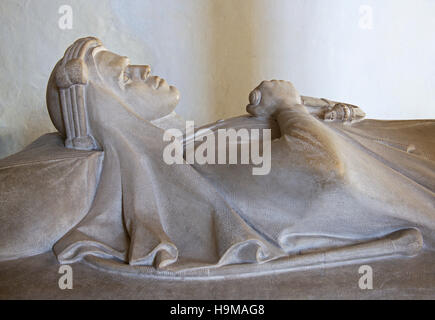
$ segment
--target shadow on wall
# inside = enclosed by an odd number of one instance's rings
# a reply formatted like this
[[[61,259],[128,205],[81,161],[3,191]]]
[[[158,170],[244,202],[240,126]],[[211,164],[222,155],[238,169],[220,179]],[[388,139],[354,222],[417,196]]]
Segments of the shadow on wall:
[[[13,147],[13,141],[11,135],[6,132],[6,133],[3,134],[0,130],[0,159],[12,153]]]
[[[154,73],[165,78],[180,89],[181,99],[176,111],[183,117],[200,125],[220,119],[244,114],[249,92],[262,80],[283,79],[292,81],[301,94],[328,98],[360,105],[370,118],[389,119],[421,119],[434,117],[434,108],[429,104],[435,100],[433,87],[435,71],[433,61],[435,46],[433,40],[435,0],[420,0],[418,6],[407,0],[391,0],[381,2],[352,0],[309,1],[299,0],[129,0],[128,5],[123,0],[77,0],[69,2],[73,13],[73,28],[61,31],[58,24],[60,18],[59,9],[66,2],[62,0],[42,0],[34,1],[2,0],[0,4],[0,15],[2,22],[0,37],[6,45],[0,47],[1,72],[4,76],[0,85],[0,158],[18,151],[42,134],[53,130],[45,105],[45,88],[50,72],[67,47],[78,38],[91,35],[99,37],[110,50],[130,57],[133,63],[150,64]],[[372,23],[370,28],[360,27],[367,13],[361,13],[361,6],[370,8]]]
[[[256,11],[255,1],[250,1],[248,5],[245,1],[220,0],[212,2],[210,8],[210,16],[208,21],[210,30],[209,47],[209,70],[210,74],[208,86],[209,88],[209,114],[215,117],[212,121],[242,114],[246,112],[245,107],[248,101],[248,96],[254,82],[254,69],[257,67],[252,63],[254,62],[253,55],[255,55],[254,39],[255,9]]]

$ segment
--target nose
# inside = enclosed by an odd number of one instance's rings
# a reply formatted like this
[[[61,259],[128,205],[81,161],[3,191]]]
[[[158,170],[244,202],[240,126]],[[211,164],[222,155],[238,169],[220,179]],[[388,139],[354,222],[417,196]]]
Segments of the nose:
[[[129,75],[132,80],[146,80],[150,74],[151,70],[151,69],[149,65],[130,65],[127,67],[127,71]]]

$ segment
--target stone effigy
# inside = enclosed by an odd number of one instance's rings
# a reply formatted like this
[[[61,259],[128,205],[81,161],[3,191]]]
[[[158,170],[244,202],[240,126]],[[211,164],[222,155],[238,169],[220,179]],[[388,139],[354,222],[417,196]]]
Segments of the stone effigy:
[[[151,75],[149,66],[131,65],[128,58],[109,52],[96,38],[83,38],[74,43],[55,67],[47,87],[47,107],[58,133],[45,136],[22,152],[0,161],[0,229],[0,258],[4,261],[42,253],[52,249],[61,265],[84,261],[105,270],[162,277],[234,277],[319,266],[336,265],[402,256],[416,256],[424,248],[433,249],[435,244],[435,122],[431,120],[387,121],[369,120],[358,106],[327,100],[301,96],[289,81],[264,81],[250,93],[247,115],[221,121],[196,129],[196,133],[206,131],[216,136],[221,129],[270,129],[270,170],[265,175],[252,175],[253,164],[199,163],[166,164],[162,156],[168,143],[164,140],[165,128],[183,128],[184,122],[174,113],[179,97],[178,90],[159,77]],[[184,150],[199,147],[194,137],[185,134],[181,139]]]

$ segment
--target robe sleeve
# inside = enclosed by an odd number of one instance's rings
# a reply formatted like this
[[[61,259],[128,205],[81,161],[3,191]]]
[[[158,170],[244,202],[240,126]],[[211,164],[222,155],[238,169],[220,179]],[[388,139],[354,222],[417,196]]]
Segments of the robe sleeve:
[[[291,152],[299,153],[301,157],[297,157],[303,162],[303,164],[329,175],[332,174],[339,176],[343,176],[344,172],[344,165],[340,158],[340,153],[339,138],[337,134],[320,120],[310,114],[304,105],[296,105],[294,106],[281,109],[277,114],[276,118],[279,125],[282,137]]]

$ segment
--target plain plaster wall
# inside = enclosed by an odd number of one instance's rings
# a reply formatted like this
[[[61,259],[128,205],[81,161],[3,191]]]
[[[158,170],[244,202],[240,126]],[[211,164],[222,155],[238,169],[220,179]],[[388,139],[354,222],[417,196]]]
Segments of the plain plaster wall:
[[[328,98],[360,105],[370,118],[397,119],[435,118],[435,0],[191,0],[1,0],[0,5],[1,28],[0,33],[0,158],[19,150],[43,133],[54,130],[45,108],[45,87],[51,70],[66,48],[77,38],[90,35],[99,37],[110,50],[130,57],[134,64],[151,64],[154,73],[163,77],[180,89],[182,99],[176,111],[185,118],[200,124],[244,113],[249,91],[264,79],[290,79],[302,94]],[[62,30],[58,25],[60,5],[70,5],[73,10],[73,29]]]

